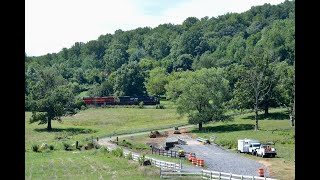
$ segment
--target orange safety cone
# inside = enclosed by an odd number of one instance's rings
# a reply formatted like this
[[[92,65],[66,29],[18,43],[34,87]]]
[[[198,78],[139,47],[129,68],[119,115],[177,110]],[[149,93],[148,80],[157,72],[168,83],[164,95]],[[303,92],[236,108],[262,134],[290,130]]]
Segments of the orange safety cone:
[[[197,158],[192,158],[192,163],[193,165],[197,165]]]
[[[198,159],[197,162],[197,166],[200,167],[204,167],[204,160],[200,159]]]
[[[192,154],[190,154],[192,153],[188,154],[188,160],[191,161],[192,161]]]
[[[264,177],[264,169],[263,168],[259,168],[258,171],[258,176],[260,177]]]

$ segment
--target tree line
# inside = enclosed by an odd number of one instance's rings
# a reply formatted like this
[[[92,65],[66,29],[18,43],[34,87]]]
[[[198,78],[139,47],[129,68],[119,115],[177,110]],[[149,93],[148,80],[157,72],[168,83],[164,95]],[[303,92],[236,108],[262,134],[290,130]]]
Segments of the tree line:
[[[258,112],[262,109],[267,114],[270,107],[286,106],[289,110],[292,124],[294,127],[295,47],[295,1],[287,1],[277,5],[265,4],[261,6],[256,6],[243,13],[229,13],[216,17],[204,17],[200,19],[193,17],[186,18],[182,24],[161,24],[155,28],[143,27],[128,31],[117,30],[112,34],[106,34],[86,43],[76,42],[71,48],[63,48],[59,53],[52,53],[41,56],[25,56],[25,110],[34,112],[31,122],[39,121],[48,124],[48,129],[51,129],[51,120],[59,119],[63,115],[76,113],[84,103],[78,98],[82,95],[91,96],[127,95],[132,96],[150,95],[161,96],[176,102],[178,106],[177,111],[182,114],[188,114],[189,121],[202,127],[202,123],[228,119],[224,114],[227,109],[253,109],[255,113],[256,124],[255,129],[259,129],[258,124]]]

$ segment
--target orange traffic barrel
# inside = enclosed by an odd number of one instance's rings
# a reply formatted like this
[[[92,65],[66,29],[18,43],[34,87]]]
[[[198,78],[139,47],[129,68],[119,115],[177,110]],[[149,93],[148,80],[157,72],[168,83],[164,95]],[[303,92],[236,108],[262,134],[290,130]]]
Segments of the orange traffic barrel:
[[[203,167],[204,165],[204,160],[200,159],[198,159],[197,162],[197,166],[199,167]]]
[[[197,158],[192,158],[192,163],[193,165],[197,165]]]
[[[264,172],[263,168],[258,168],[258,176],[260,177],[264,177]]]
[[[191,161],[192,161],[192,154],[188,154],[188,160]]]

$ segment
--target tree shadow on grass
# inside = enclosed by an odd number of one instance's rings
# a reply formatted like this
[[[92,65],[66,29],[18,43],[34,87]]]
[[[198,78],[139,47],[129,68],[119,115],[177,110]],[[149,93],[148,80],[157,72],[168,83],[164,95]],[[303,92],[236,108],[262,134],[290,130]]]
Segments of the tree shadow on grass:
[[[41,132],[66,132],[66,133],[75,135],[80,134],[88,134],[98,132],[95,130],[83,128],[51,128],[53,129],[49,131],[45,128],[36,128],[38,129],[34,129],[34,131]]]
[[[267,115],[263,114],[259,114],[258,116],[258,120],[289,120],[289,113],[287,112],[273,112],[275,113],[270,113]],[[255,120],[255,115],[251,115],[249,116],[242,118],[245,119]]]
[[[223,125],[211,127],[203,127],[202,131],[200,131],[197,129],[195,129],[189,132],[196,133],[200,133],[217,132],[225,132],[236,131],[249,130],[253,130],[255,126],[252,124],[225,124],[227,125]]]

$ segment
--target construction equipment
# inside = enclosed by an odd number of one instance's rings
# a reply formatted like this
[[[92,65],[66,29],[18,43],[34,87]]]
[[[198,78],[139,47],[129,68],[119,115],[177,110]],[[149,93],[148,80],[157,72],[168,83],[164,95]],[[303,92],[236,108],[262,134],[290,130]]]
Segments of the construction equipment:
[[[181,157],[185,157],[185,151],[183,150],[179,150],[178,152],[178,156]]]

